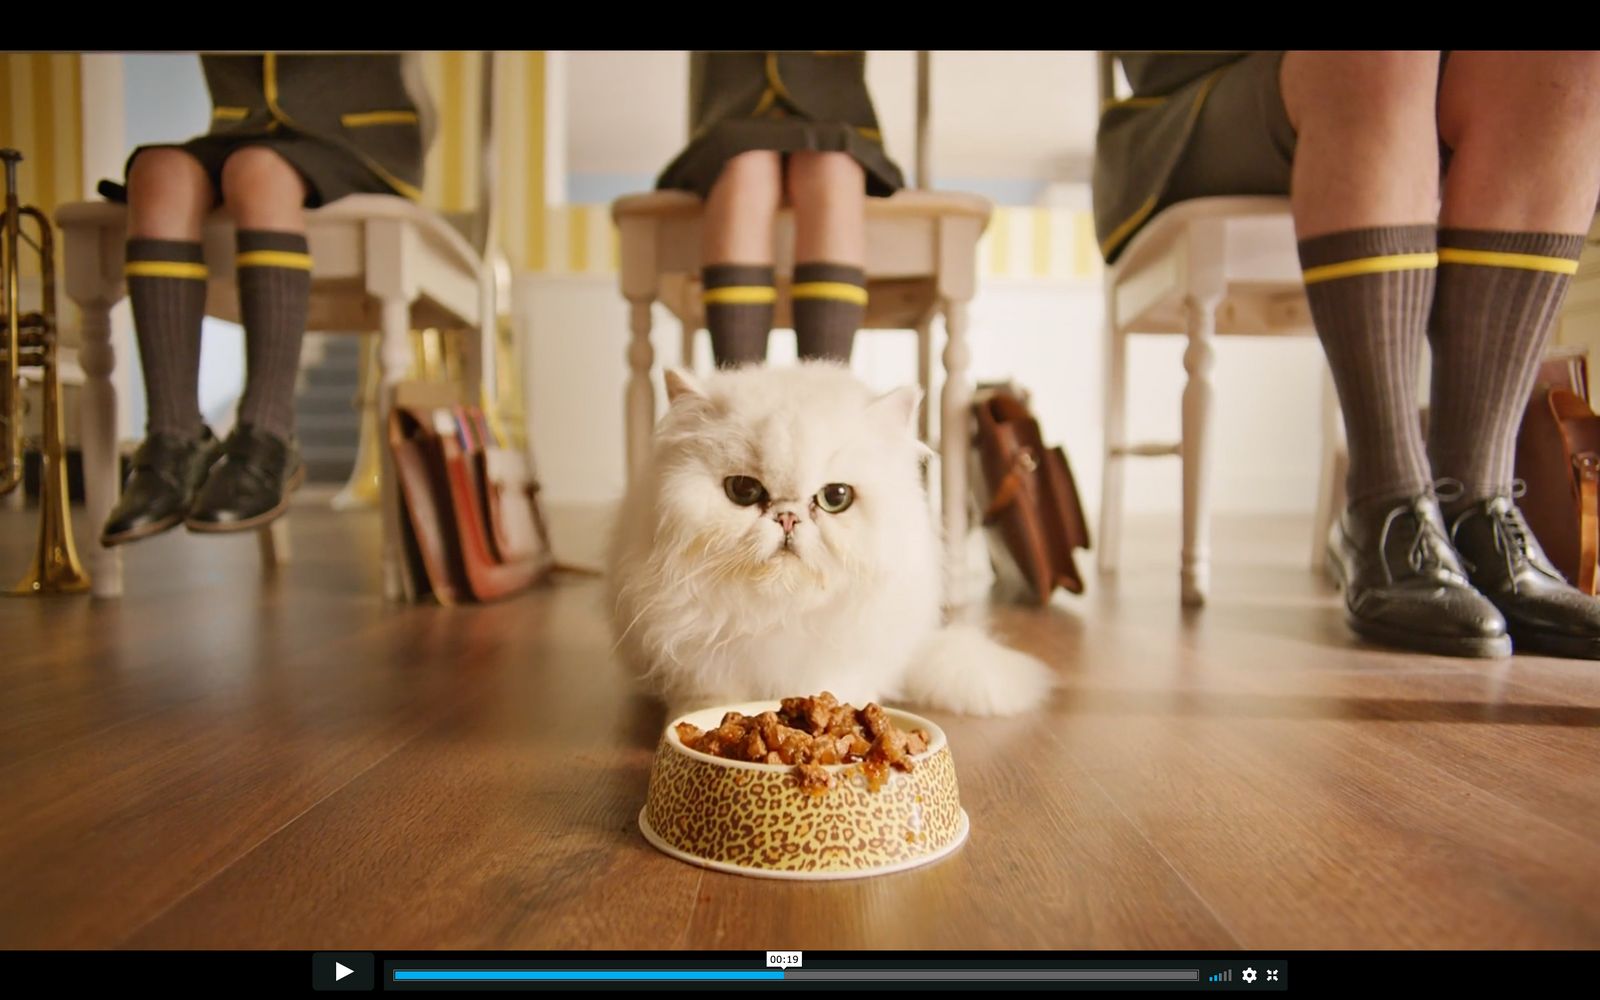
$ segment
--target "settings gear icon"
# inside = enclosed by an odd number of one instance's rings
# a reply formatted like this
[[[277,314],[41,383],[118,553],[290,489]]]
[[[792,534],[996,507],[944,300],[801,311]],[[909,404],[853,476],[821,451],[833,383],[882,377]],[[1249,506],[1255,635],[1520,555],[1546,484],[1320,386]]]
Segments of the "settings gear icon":
[[[1242,978],[1247,983],[1254,983],[1257,978],[1257,972],[1252,968],[1248,967],[1243,971]]]

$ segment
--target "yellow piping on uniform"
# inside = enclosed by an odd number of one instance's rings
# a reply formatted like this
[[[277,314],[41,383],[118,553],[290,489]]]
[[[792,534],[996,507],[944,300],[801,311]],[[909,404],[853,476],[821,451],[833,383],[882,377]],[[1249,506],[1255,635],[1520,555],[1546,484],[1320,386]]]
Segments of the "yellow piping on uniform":
[[[1104,256],[1109,256],[1112,248],[1119,244],[1135,229],[1142,224],[1153,210],[1157,201],[1157,196],[1151,194],[1135,213],[1116,228],[1101,245],[1100,249]]]
[[[765,57],[765,70],[769,85],[777,94],[779,98],[792,105],[794,104],[794,99],[788,92],[779,74],[777,62],[778,52],[768,51]]]
[[[347,127],[355,128],[379,125],[416,124],[419,120],[418,113],[410,111],[395,110],[391,111],[375,111],[354,113],[341,115],[341,124]]]
[[[265,95],[269,110],[276,116],[282,115],[281,109],[277,105],[277,87],[275,75],[276,69],[276,53],[268,52],[263,54],[263,83]]]
[[[1160,194],[1152,194],[1129,219],[1118,225],[1101,245],[1102,255],[1109,258],[1113,251],[1133,232],[1140,226],[1154,209]],[[1192,127],[1206,99],[1222,74],[1229,67],[1224,66],[1214,71],[1207,77],[1197,93],[1189,114],[1185,130],[1186,134]]]
[[[292,128],[299,128],[277,104],[276,53],[268,52],[263,55],[263,83],[269,110],[273,115],[276,123]],[[365,152],[352,146],[351,150],[371,169],[397,192],[414,201],[421,201],[424,195],[421,190],[395,176]]]

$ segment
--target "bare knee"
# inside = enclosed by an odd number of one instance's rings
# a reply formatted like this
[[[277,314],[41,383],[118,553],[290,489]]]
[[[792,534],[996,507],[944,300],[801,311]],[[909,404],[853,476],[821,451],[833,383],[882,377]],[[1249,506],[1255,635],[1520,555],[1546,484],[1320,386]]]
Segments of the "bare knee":
[[[1395,135],[1416,139],[1418,130],[1424,131],[1431,143],[1436,132],[1435,111],[1438,87],[1439,56],[1438,52],[1376,51],[1372,52],[1318,52],[1296,51],[1286,53],[1281,73],[1282,92],[1286,110],[1298,134],[1309,131],[1332,132],[1381,139]]]
[[[1453,54],[1447,67],[1439,102],[1440,138],[1456,150],[1478,139],[1493,143],[1545,145],[1553,138],[1569,146],[1588,147],[1600,140],[1600,52],[1478,52]]]
[[[205,216],[215,201],[215,193],[205,169],[193,155],[178,148],[156,148],[143,151],[135,157],[129,169],[127,190],[131,236],[160,239],[195,239]]]
[[[223,165],[221,181],[223,198],[230,211],[237,217],[252,210],[267,209],[279,211],[286,209],[298,210],[304,202],[307,190],[297,170],[279,154],[265,147],[247,147],[230,155]]]
[[[790,200],[798,205],[841,197],[859,198],[864,196],[865,175],[862,168],[850,154],[839,152],[800,152],[792,155],[786,181]]]

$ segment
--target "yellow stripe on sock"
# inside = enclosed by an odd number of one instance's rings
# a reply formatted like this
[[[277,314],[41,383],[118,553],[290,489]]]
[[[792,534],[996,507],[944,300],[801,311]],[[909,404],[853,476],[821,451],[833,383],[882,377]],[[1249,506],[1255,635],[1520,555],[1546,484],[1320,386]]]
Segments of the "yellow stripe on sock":
[[[865,306],[868,300],[867,290],[863,287],[845,282],[818,281],[798,283],[793,286],[791,294],[793,299],[822,299],[842,301]]]
[[[705,289],[702,298],[703,304],[708,305],[718,304],[731,305],[758,304],[770,304],[776,302],[776,289],[770,286],[725,286]]]
[[[124,277],[145,277],[190,279],[205,280],[208,276],[207,267],[201,263],[176,261],[139,260],[125,262]]]
[[[1306,269],[1303,273],[1303,282],[1307,285],[1348,277],[1404,270],[1426,270],[1436,268],[1440,258],[1439,254],[1429,252],[1388,255],[1362,258]]]
[[[1520,253],[1474,250],[1458,248],[1440,248],[1438,252],[1439,263],[1474,265],[1540,271],[1571,275],[1578,271],[1578,261],[1566,258]]]
[[[253,250],[239,253],[236,258],[236,267],[275,267],[309,271],[313,265],[309,253],[271,250]]]

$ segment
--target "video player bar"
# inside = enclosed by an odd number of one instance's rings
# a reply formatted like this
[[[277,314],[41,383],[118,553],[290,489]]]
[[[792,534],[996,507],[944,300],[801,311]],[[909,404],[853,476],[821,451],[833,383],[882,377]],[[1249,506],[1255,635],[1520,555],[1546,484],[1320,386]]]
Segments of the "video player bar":
[[[41,951],[9,950],[5,959],[13,979],[28,982],[66,976],[76,994],[115,994],[130,982],[203,984],[219,993],[232,992],[235,983],[279,997],[303,991],[386,992],[468,990],[596,992],[693,991],[701,993],[829,990],[859,984],[875,991],[923,993],[977,988],[991,992],[1060,992],[1064,990],[1274,992],[1287,990],[1291,961],[1301,985],[1358,982],[1381,983],[1387,993],[1426,995],[1525,993],[1529,982],[1582,982],[1593,973],[1594,951],[1474,951],[1402,952],[1196,950],[1179,952],[927,951],[818,950],[777,952],[716,950],[477,951],[379,948],[362,951]],[[541,978],[437,980],[438,973],[491,972],[500,977],[508,970]],[[1139,978],[1110,979],[1111,973]]]
[[[853,970],[795,968],[767,970],[628,970],[470,969],[393,969],[393,982],[551,982],[626,981],[631,982],[824,980],[829,981],[1082,981],[1086,982],[1199,981],[1199,969],[1027,969],[962,970],[944,969],[871,969]]]
[[[1081,989],[1110,983],[1122,989],[1233,991],[1242,988],[1271,991],[1287,989],[1287,962],[1275,959],[1241,961],[1229,959],[1145,959],[1131,955],[1125,959],[1000,958],[961,962],[930,954],[925,961],[910,961],[908,956],[853,957],[839,953],[768,952],[718,956],[686,954],[663,955],[653,959],[638,955],[611,962],[558,959],[476,959],[421,955],[374,960],[370,954],[321,953],[318,976],[321,989],[437,990],[442,989],[537,989],[556,984],[580,990],[602,988],[609,984],[671,989],[690,984],[712,990],[738,987],[801,988],[853,982],[881,986],[915,984],[922,989],[965,988],[984,983],[1003,989]]]

